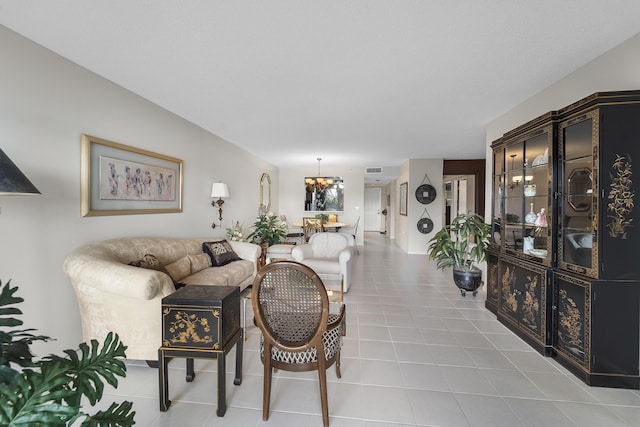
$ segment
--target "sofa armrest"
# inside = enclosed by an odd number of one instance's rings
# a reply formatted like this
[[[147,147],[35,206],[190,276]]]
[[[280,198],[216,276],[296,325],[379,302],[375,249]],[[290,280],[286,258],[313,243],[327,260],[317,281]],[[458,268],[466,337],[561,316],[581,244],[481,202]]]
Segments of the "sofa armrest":
[[[296,261],[300,262],[306,259],[313,257],[313,247],[309,244],[304,244],[300,245],[295,245],[291,253],[292,258]]]
[[[259,257],[261,253],[261,249],[259,245],[247,242],[234,241],[228,240],[229,243],[236,254],[243,259],[255,262]]]
[[[256,244],[248,242],[233,241],[229,240],[230,245],[236,254],[240,257],[245,260],[252,261],[254,268],[253,274],[254,278],[257,274],[258,268],[258,263],[257,261],[261,254],[262,250],[260,246]]]
[[[167,274],[159,271],[130,266],[119,262],[78,255],[71,255],[64,262],[64,271],[71,279],[73,283],[83,283],[102,292],[146,300],[151,300],[159,294],[166,295],[175,290],[172,280]]]
[[[341,251],[340,252],[338,256],[339,262],[341,264],[345,264],[352,258],[353,254],[353,247],[348,246],[350,247],[345,248]]]

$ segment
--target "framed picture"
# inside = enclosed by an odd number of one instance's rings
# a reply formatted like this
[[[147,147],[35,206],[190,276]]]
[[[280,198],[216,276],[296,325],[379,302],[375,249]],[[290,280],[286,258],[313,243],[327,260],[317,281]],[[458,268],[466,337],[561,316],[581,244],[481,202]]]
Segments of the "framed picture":
[[[408,192],[408,183],[406,182],[401,184],[400,185],[400,193],[399,197],[400,201],[400,215],[402,215],[406,216],[407,214]]]
[[[81,135],[81,216],[116,215],[182,212],[183,161],[178,159],[87,135]]]

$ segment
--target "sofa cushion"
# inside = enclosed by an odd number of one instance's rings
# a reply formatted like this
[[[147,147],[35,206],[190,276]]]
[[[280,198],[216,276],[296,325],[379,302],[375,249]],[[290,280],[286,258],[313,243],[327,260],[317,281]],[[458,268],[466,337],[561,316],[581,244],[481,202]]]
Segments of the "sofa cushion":
[[[186,256],[181,258],[176,261],[165,266],[166,270],[173,280],[174,282],[178,282],[185,277],[189,276],[191,273],[191,262],[190,257]]]
[[[175,288],[176,282],[169,273],[164,266],[155,255],[146,253],[141,259],[129,262],[128,265],[162,272],[170,277]]]
[[[225,239],[217,241],[209,242],[203,242],[202,246],[204,252],[210,256],[212,266],[215,267],[223,266],[234,261],[241,260],[241,259],[234,251],[229,243]]]
[[[194,274],[204,269],[212,266],[211,259],[208,254],[204,253],[200,253],[198,254],[189,254],[188,257],[191,263],[191,274]]]
[[[253,262],[245,260],[233,262],[221,267],[210,268],[206,268],[181,280],[181,283],[188,284],[204,284],[211,285],[234,286],[239,285],[248,279],[252,277],[254,266]],[[241,286],[242,291],[247,286]]]
[[[181,283],[185,285],[196,284],[203,285],[228,286],[227,278],[219,273],[219,268],[206,268],[196,273],[186,277],[181,280]]]
[[[141,259],[129,262],[129,265],[163,272],[166,274],[169,274],[162,263],[158,259],[155,255],[151,254],[145,254]]]
[[[221,269],[218,273],[226,277],[228,284],[237,284],[241,283],[252,276],[254,271],[254,265],[252,262],[245,260],[241,260],[228,264]]]

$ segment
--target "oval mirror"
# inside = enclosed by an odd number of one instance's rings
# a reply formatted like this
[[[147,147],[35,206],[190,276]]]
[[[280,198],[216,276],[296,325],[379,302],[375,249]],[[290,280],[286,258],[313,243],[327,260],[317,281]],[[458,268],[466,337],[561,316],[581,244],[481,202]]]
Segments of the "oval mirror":
[[[590,209],[592,201],[592,172],[587,168],[579,168],[572,171],[568,178],[568,203],[574,211],[581,212],[587,211]]]
[[[270,211],[271,203],[271,184],[270,175],[267,173],[263,173],[260,179],[260,210],[266,213]]]

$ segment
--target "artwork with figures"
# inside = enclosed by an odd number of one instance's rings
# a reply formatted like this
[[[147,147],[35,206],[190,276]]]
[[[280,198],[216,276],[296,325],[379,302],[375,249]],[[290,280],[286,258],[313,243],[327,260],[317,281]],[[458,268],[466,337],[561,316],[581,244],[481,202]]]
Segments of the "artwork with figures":
[[[168,201],[175,200],[176,174],[175,170],[168,168],[154,166],[102,156],[100,156],[100,177],[108,177],[100,179],[100,200],[129,200]]]
[[[338,177],[305,177],[305,200],[304,211],[344,211],[344,184],[342,178]]]

